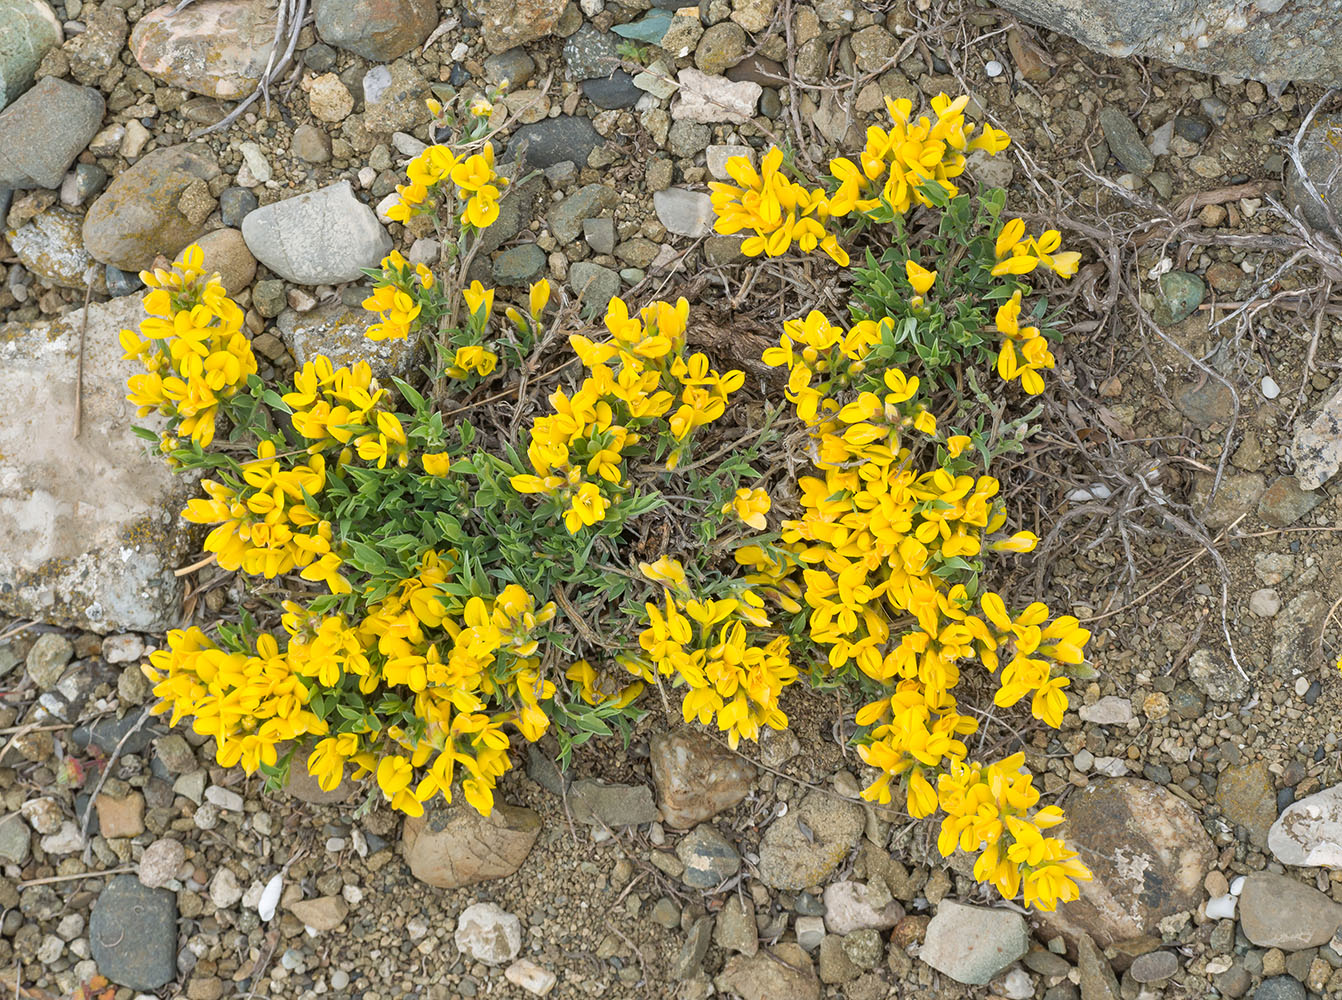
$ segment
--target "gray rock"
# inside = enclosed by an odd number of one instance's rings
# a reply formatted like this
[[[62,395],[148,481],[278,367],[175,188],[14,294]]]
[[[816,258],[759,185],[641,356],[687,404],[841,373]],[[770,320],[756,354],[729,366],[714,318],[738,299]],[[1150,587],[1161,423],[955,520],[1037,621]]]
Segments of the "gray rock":
[[[576,81],[608,78],[613,72],[621,67],[622,59],[618,51],[619,37],[610,32],[600,31],[588,24],[584,24],[566,40],[562,49],[562,56],[569,79]]]
[[[654,206],[660,222],[670,233],[697,238],[710,235],[716,217],[708,194],[679,188],[671,188],[654,193]]]
[[[748,40],[745,32],[739,25],[729,21],[724,21],[710,26],[704,32],[696,46],[694,64],[705,73],[719,75],[740,60],[746,51]]]
[[[575,821],[599,826],[620,827],[652,822],[657,819],[657,811],[650,788],[643,785],[609,784],[589,779],[573,782],[568,794],[569,807]]]
[[[350,51],[373,62],[389,62],[403,55],[423,42],[438,23],[438,9],[434,0],[316,0],[314,7],[316,30],[321,39],[330,45]]]
[[[836,935],[830,934],[821,939],[817,958],[818,972],[821,982],[827,985],[841,985],[856,979],[862,972],[848,955],[844,946],[844,940]]]
[[[1099,121],[1111,151],[1126,169],[1141,176],[1149,175],[1154,168],[1154,157],[1133,122],[1122,112],[1115,108],[1107,107],[1099,112]]]
[[[872,928],[857,930],[842,937],[841,942],[843,951],[856,968],[866,970],[874,969],[879,963],[884,954],[884,941],[880,932]]]
[[[1252,1000],[1306,1000],[1307,995],[1305,987],[1298,979],[1288,975],[1282,975],[1265,979],[1254,992]]]
[[[85,749],[91,746],[109,754],[119,749],[126,754],[139,754],[166,732],[164,727],[156,723],[145,723],[136,728],[137,714],[131,713],[118,718],[114,716],[102,718],[90,726],[77,726],[71,733],[71,740],[78,748]]]
[[[376,97],[367,97],[362,126],[366,132],[384,135],[396,132],[411,132],[432,118],[425,102],[428,84],[417,68],[407,59],[391,64],[389,78]]]
[[[1119,985],[1112,969],[1104,954],[1089,935],[1082,933],[1077,940],[1078,966],[1082,1000],[1120,1000],[1121,996]]]
[[[177,909],[175,894],[167,890],[147,888],[134,875],[117,875],[107,884],[94,904],[89,924],[89,934],[93,958],[100,972],[115,984],[137,991],[154,990],[176,978],[177,935],[176,931]]]
[[[928,965],[958,982],[971,985],[985,985],[1011,964],[1024,956],[1029,948],[1029,929],[1020,915],[1008,910],[973,906],[947,900],[941,903],[927,928],[920,956]]]
[[[724,950],[753,956],[758,950],[758,932],[753,901],[749,895],[732,893],[727,899],[717,916],[714,940]]]
[[[530,55],[522,48],[514,48],[504,52],[489,56],[484,61],[485,76],[489,82],[497,85],[506,80],[512,90],[523,87],[535,75],[536,65]]]
[[[603,313],[610,299],[618,294],[620,289],[620,279],[618,273],[606,267],[589,262],[578,262],[571,265],[569,272],[569,285],[582,298],[585,308]]]
[[[1342,26],[1333,7],[1323,4],[1290,4],[1275,2],[1248,11],[1233,7],[1211,9],[1201,0],[1177,0],[1158,6],[1137,0],[1009,0],[1002,5],[1027,21],[1074,38],[1095,51],[1117,58],[1138,54],[1200,72],[1269,81],[1317,82],[1323,85],[1342,83]]]
[[[158,839],[145,848],[138,864],[137,876],[142,885],[152,889],[165,887],[176,878],[176,873],[186,859],[186,850],[179,841],[171,839]]]
[[[514,150],[525,149],[525,165],[543,169],[565,161],[570,161],[581,166],[586,165],[590,153],[604,141],[587,118],[568,115],[561,115],[517,128],[508,148],[510,158],[515,156]]]
[[[709,124],[721,122],[742,123],[752,117],[762,95],[762,87],[749,80],[735,82],[688,67],[678,72],[679,93],[671,108],[672,119]]]
[[[348,181],[342,181],[316,191],[263,206],[249,214],[243,221],[242,232],[251,253],[274,272],[295,283],[313,285],[359,280],[363,268],[374,268],[392,247],[391,240],[371,209],[357,199]]]
[[[40,691],[49,691],[55,688],[74,653],[74,647],[62,634],[53,632],[40,635],[29,651],[26,661],[26,671]]]
[[[1298,210],[1307,223],[1317,229],[1339,235],[1337,227],[1342,224],[1342,168],[1342,115],[1321,116],[1312,121],[1301,143],[1300,158],[1305,171],[1303,179],[1292,162],[1288,162],[1285,174],[1285,193],[1291,207]]]
[[[423,883],[440,888],[451,889],[509,876],[518,870],[529,854],[541,829],[540,817],[533,810],[496,803],[489,817],[483,817],[456,795],[449,805],[437,800],[419,817],[407,818],[402,833],[402,852],[413,875]],[[511,955],[499,961],[511,960],[518,953],[515,947]]]
[[[1303,490],[1293,476],[1281,476],[1268,486],[1259,500],[1258,512],[1265,522],[1275,527],[1286,527],[1298,521],[1321,504],[1324,498],[1320,493]]]
[[[0,112],[0,187],[59,189],[67,170],[97,132],[105,109],[103,98],[97,90],[79,86],[48,76]]]
[[[1134,777],[1094,781],[1067,801],[1067,821],[1053,832],[1079,853],[1092,872],[1093,881],[1079,883],[1080,899],[1054,912],[1038,914],[1049,934],[1062,934],[1073,939],[1086,932],[1102,947],[1157,931],[1159,921],[1174,913],[1196,910],[1203,897],[1202,880],[1215,861],[1216,851],[1192,808],[1161,786]]]
[[[1249,694],[1249,682],[1227,659],[1207,649],[1198,649],[1190,656],[1188,668],[1190,680],[1210,699],[1221,702],[1233,702],[1241,700]]]
[[[105,187],[109,177],[106,170],[96,164],[76,163],[73,171],[66,176],[61,185],[61,200],[63,204],[73,207],[81,206]]]
[[[1342,868],[1342,785],[1336,785],[1292,803],[1284,810],[1269,830],[1266,845],[1281,864],[1306,867]]]
[[[127,272],[149,268],[158,254],[171,259],[204,231],[204,224],[214,206],[207,184],[219,175],[220,169],[206,145],[188,144],[152,151],[115,179],[93,204],[84,218],[83,245],[94,258]]]
[[[1298,594],[1289,601],[1274,620],[1274,630],[1270,667],[1274,675],[1291,678],[1312,672],[1316,663],[1319,635],[1327,617],[1330,603],[1318,591],[1308,590]]]
[[[501,252],[493,262],[493,273],[497,284],[510,287],[524,286],[536,280],[543,272],[547,265],[547,259],[543,250],[534,243],[524,243]]]
[[[566,0],[513,0],[507,3],[500,3],[496,0],[466,0],[465,9],[481,23],[481,37],[490,52],[499,53],[549,35],[555,30],[567,5]]]
[[[1321,406],[1308,422],[1298,425],[1291,446],[1291,456],[1295,466],[1295,477],[1303,490],[1316,490],[1329,480],[1342,466],[1342,383],[1337,383],[1337,390]]]
[[[1128,972],[1136,982],[1144,984],[1160,982],[1172,977],[1180,970],[1178,956],[1171,951],[1158,950],[1136,957]]]
[[[1134,718],[1130,699],[1111,695],[1102,698],[1092,705],[1084,705],[1080,707],[1079,714],[1082,722],[1104,725],[1125,725]]]
[[[618,193],[611,187],[601,184],[587,184],[555,205],[548,214],[547,223],[552,234],[561,246],[574,242],[583,231],[584,220],[597,218],[613,210],[619,201]]]
[[[1260,947],[1296,951],[1319,946],[1329,941],[1342,924],[1342,907],[1323,893],[1289,876],[1265,872],[1253,872],[1246,877],[1239,898],[1240,929],[1251,943]]]
[[[583,233],[584,239],[594,252],[600,254],[610,254],[614,252],[616,232],[613,220],[607,217],[586,219],[583,222]]]
[[[707,125],[689,121],[678,121],[669,127],[667,140],[668,148],[673,156],[681,158],[691,158],[706,150],[712,139],[712,129]],[[659,186],[654,190],[665,190],[669,185],[669,174],[666,186]]]
[[[868,929],[887,930],[895,926],[905,915],[902,907],[894,901],[884,883],[877,878],[869,882],[843,881],[832,883],[824,888],[825,924],[830,934],[849,935],[856,931]]]
[[[243,220],[249,213],[258,207],[258,200],[256,195],[246,188],[234,186],[226,189],[219,195],[219,211],[224,225],[231,228],[240,228]]]
[[[810,958],[802,948],[792,943],[781,943],[767,950],[762,950],[751,956],[739,955],[732,958],[714,982],[717,989],[746,1000],[819,1000],[824,993]]]
[[[583,95],[597,107],[605,109],[618,109],[634,107],[644,94],[633,82],[633,77],[622,69],[618,69],[610,77],[584,81],[581,86]]]
[[[686,829],[709,819],[744,799],[755,776],[755,768],[745,760],[720,748],[718,744],[697,731],[683,729],[653,737],[650,749],[651,770],[664,822],[674,828]]]
[[[85,250],[82,243],[81,217],[62,208],[52,206],[19,229],[9,232],[8,240],[17,257],[30,272],[52,285],[83,290],[91,282],[94,292],[105,293],[107,289],[104,269]]]
[[[5,108],[33,84],[37,68],[46,53],[62,43],[63,33],[60,22],[47,3],[42,0],[0,0],[0,109]]]
[[[517,957],[521,949],[521,924],[518,918],[495,904],[486,902],[473,904],[465,909],[458,919],[454,939],[457,949],[475,960],[493,966],[505,965]]]
[[[694,921],[689,930],[680,950],[671,965],[671,978],[681,982],[695,978],[702,974],[702,965],[712,938],[714,916],[706,915]]]
[[[715,828],[708,824],[701,824],[689,832],[677,845],[676,855],[686,865],[682,877],[686,885],[701,889],[714,889],[735,874],[740,868],[740,856],[736,850]]]
[[[118,337],[122,328],[135,328],[144,315],[139,299],[125,298],[90,306],[84,352],[82,433],[75,439],[72,422],[82,310],[50,322],[0,325],[0,362],[10,387],[0,400],[0,506],[7,514],[0,521],[0,608],[7,614],[108,632],[135,630],[154,632],[170,627],[180,613],[181,582],[172,575],[190,548],[189,535],[176,513],[194,490],[186,477],[177,477],[131,432],[135,412],[125,401],[126,379],[137,367],[122,360]],[[154,426],[152,417],[139,422]]]
[[[62,50],[69,61],[72,74],[79,83],[95,87],[117,61],[126,44],[129,33],[129,26],[124,10],[113,4],[105,4],[97,8],[89,19],[84,32],[69,40]]]
[[[759,878],[767,887],[796,890],[823,883],[855,847],[864,827],[865,815],[860,805],[820,790],[812,790],[782,817],[775,820],[765,832],[760,845]]]
[[[278,315],[277,326],[284,341],[288,345],[296,363],[300,368],[318,355],[326,355],[337,368],[367,361],[377,377],[385,381],[392,375],[404,377],[414,370],[422,353],[415,339],[370,341],[365,334],[378,315],[359,308],[351,308],[338,303],[320,306],[303,314],[284,308]]]
[[[264,73],[274,39],[274,10],[261,0],[214,0],[175,10],[178,4],[168,4],[142,16],[130,35],[130,50],[141,69],[172,86],[222,100],[237,100],[254,91]]]
[[[0,859],[10,864],[22,866],[28,861],[31,849],[31,833],[28,825],[19,813],[11,813],[0,817]]]

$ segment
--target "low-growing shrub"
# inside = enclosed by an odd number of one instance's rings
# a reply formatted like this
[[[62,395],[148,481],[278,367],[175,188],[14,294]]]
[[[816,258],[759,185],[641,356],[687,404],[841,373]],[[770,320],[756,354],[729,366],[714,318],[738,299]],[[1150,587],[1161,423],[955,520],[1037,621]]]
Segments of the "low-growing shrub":
[[[800,680],[855,692],[858,753],[871,770],[863,797],[923,817],[942,812],[939,850],[976,852],[975,877],[1042,909],[1073,898],[1089,871],[1049,830],[1063,819],[1057,806],[1042,806],[1021,752],[989,763],[973,760],[965,739],[979,729],[976,706],[956,700],[964,669],[994,679],[994,703],[1058,728],[1090,634],[1075,619],[1005,588],[1001,561],[1034,548],[1036,536],[1014,523],[991,471],[1002,455],[1021,450],[1058,341],[1038,276],[1075,274],[1080,255],[1061,251],[1056,230],[1032,236],[1004,214],[1005,192],[958,190],[968,151],[1001,152],[1006,134],[965,121],[966,98],[940,97],[916,120],[908,101],[889,101],[890,129],[869,128],[866,148],[812,185],[782,149],[727,164],[734,183],[712,184],[719,233],[746,233],[741,250],[752,257],[819,251],[849,270],[847,317],[812,312],[787,322],[762,361],[779,372],[783,399],[689,347],[694,320],[689,302],[608,303],[604,336],[572,332],[543,411],[525,428],[445,416],[514,393],[554,361],[556,307],[545,280],[499,317],[494,291],[463,279],[504,188],[483,130],[489,103],[476,105],[457,146],[433,145],[411,162],[393,218],[436,228],[447,246],[438,272],[391,253],[373,273],[371,339],[416,338],[429,350],[425,377],[379,381],[368,366],[309,361],[285,387],[261,381],[236,308],[190,247],[172,271],[146,274],[148,319],[123,344],[147,369],[131,379],[131,401],[166,418],[167,431],[146,434],[176,466],[209,473],[183,516],[211,528],[204,543],[222,568],[282,582],[255,593],[274,609],[265,630],[244,612],[238,625],[174,631],[148,668],[161,709],[214,739],[219,761],[280,780],[295,760],[331,789],[345,776],[373,779],[374,795],[411,816],[456,792],[487,814],[516,742],[555,733],[564,758],[591,737],[630,732],[652,687],[685,718],[722,731],[732,746],[788,724],[779,696]]]

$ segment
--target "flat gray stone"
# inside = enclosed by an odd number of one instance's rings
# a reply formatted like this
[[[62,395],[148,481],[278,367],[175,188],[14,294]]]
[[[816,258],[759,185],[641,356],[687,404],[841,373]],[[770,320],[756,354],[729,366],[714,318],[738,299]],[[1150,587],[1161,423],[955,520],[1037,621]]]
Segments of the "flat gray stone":
[[[972,985],[985,985],[1008,966],[1025,955],[1029,946],[1029,930],[1021,915],[1009,910],[972,906],[948,900],[941,903],[928,926],[920,958],[933,968],[961,983]]]
[[[509,143],[508,154],[510,159],[515,158],[515,150],[525,148],[525,162],[527,166],[544,169],[567,160],[584,167],[592,150],[605,143],[588,118],[568,115],[560,115],[518,128]]]
[[[765,885],[778,889],[797,890],[823,883],[856,846],[864,828],[865,816],[861,806],[849,800],[814,789],[783,816],[775,820],[765,832],[760,845],[759,878]],[[806,824],[804,832],[798,823]]]
[[[373,62],[388,62],[405,54],[423,42],[438,24],[438,9],[434,0],[318,0],[314,5],[315,26],[320,39],[333,46],[345,49]]]
[[[654,193],[654,207],[660,222],[670,233],[696,238],[707,236],[712,233],[715,215],[709,194],[679,188],[671,188]]]
[[[575,821],[601,826],[619,827],[654,822],[658,816],[650,788],[643,785],[609,784],[589,779],[575,781],[568,793],[570,810]]]
[[[44,0],[0,0],[0,109],[4,108],[33,84],[36,70],[46,53],[60,44],[63,38],[63,30],[57,17]]]
[[[392,247],[391,240],[370,207],[358,200],[347,180],[308,193],[257,208],[242,221],[242,233],[252,254],[273,271],[288,280],[299,284],[312,285],[353,281],[363,277],[362,268],[375,268]]]
[[[176,978],[177,930],[177,908],[175,895],[168,890],[145,887],[133,874],[114,877],[105,887],[94,904],[89,924],[89,934],[93,957],[99,972],[115,984],[139,991],[154,990]]]
[[[1251,943],[1260,947],[1296,951],[1319,946],[1329,941],[1342,925],[1342,906],[1314,888],[1290,876],[1264,872],[1253,872],[1246,877],[1239,899],[1240,928]]]
[[[48,76],[0,112],[0,187],[58,189],[67,170],[97,132],[105,110],[104,100],[98,91]]]
[[[561,245],[566,245],[576,240],[583,231],[583,225],[586,220],[599,217],[613,210],[618,203],[620,197],[612,187],[602,184],[587,184],[555,205],[547,215],[547,222],[552,234]]]
[[[610,299],[618,294],[620,289],[620,278],[617,272],[605,267],[589,262],[578,262],[569,267],[569,285],[582,299],[586,307],[604,311]]]
[[[194,490],[189,478],[175,476],[130,430],[135,423],[154,427],[154,417],[139,419],[126,399],[126,378],[140,369],[120,356],[119,330],[136,327],[144,314],[138,295],[90,306],[84,353],[82,433],[72,436],[81,310],[51,322],[0,325],[0,366],[7,374],[7,391],[0,396],[0,546],[0,610],[9,614],[104,632],[161,631],[179,622],[181,583],[172,575],[191,549],[187,526],[177,515]]]

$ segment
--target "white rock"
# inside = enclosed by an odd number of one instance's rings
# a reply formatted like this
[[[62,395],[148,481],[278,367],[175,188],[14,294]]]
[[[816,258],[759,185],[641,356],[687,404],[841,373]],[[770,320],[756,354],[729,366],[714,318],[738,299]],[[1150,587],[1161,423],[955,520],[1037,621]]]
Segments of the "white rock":
[[[664,60],[657,59],[646,70],[637,74],[633,78],[633,82],[636,87],[656,99],[663,100],[672,96],[678,87],[673,75],[673,71]]]
[[[905,915],[902,907],[892,899],[889,892],[881,884],[881,891],[858,881],[841,881],[825,886],[823,897],[826,910],[824,919],[827,930],[832,934],[846,935],[858,930],[869,929],[886,930],[893,927]]]
[[[120,154],[129,161],[134,162],[141,154],[152,136],[148,129],[137,119],[132,118],[128,120],[124,128],[124,133],[120,145]]]
[[[518,959],[505,970],[505,978],[510,982],[537,996],[546,996],[554,987],[558,979],[554,973],[527,959]]]
[[[297,284],[312,285],[353,281],[363,277],[362,268],[376,266],[392,246],[391,240],[371,209],[356,198],[348,181],[342,181],[316,191],[262,206],[247,215],[242,224],[242,232],[249,249],[256,258],[280,276]]]
[[[1342,868],[1342,785],[1335,785],[1293,803],[1284,810],[1269,830],[1267,845],[1279,862],[1292,866]]]
[[[41,849],[49,854],[58,855],[75,853],[83,848],[83,842],[79,828],[73,821],[64,821],[56,833],[43,837],[40,842]]]
[[[1035,996],[1034,984],[1028,973],[1018,967],[1008,972],[1002,981],[1002,994],[1009,1000],[1029,1000]]]
[[[731,122],[741,123],[752,118],[764,88],[749,80],[733,82],[721,76],[713,76],[696,69],[689,68],[679,71],[677,79],[680,89],[678,97],[670,109],[673,120],[706,123]]]
[[[1295,467],[1295,477],[1303,490],[1317,490],[1342,467],[1342,389],[1339,389],[1326,401],[1308,424],[1298,427],[1291,445],[1291,452]]]
[[[1108,777],[1122,777],[1128,773],[1128,766],[1124,759],[1113,756],[1096,757],[1095,764],[1096,773]]]
[[[392,145],[405,156],[414,157],[424,152],[428,145],[412,135],[399,131],[392,134]]]
[[[654,206],[659,220],[666,229],[674,234],[698,238],[711,234],[715,216],[710,197],[706,194],[679,188],[670,188],[654,193]]]
[[[1102,698],[1093,705],[1082,706],[1078,711],[1083,722],[1105,725],[1124,725],[1133,719],[1132,705],[1129,699],[1111,695]]]
[[[143,640],[138,634],[128,633],[109,637],[103,641],[101,655],[109,663],[115,664],[132,662],[140,658],[145,649]]]
[[[258,915],[263,922],[267,922],[273,918],[282,895],[283,887],[283,873],[276,873],[266,884],[256,905]]]
[[[728,160],[738,156],[743,156],[754,166],[757,162],[757,155],[755,150],[748,146],[729,144],[710,144],[705,151],[708,170],[713,177],[719,180],[730,180],[730,176],[727,172],[726,167]]]
[[[454,940],[458,949],[476,960],[492,966],[504,965],[516,958],[520,951],[522,940],[520,919],[493,903],[475,903],[462,912],[459,918]]]
[[[995,78],[1001,75],[1004,70],[1003,64],[996,59],[988,61],[985,65],[985,73],[990,78]]]
[[[209,885],[209,893],[211,900],[218,909],[226,909],[234,905],[242,898],[244,891],[237,878],[230,868],[224,866],[217,870]]]
[[[1237,897],[1231,894],[1227,894],[1209,899],[1205,908],[1206,916],[1211,919],[1234,919],[1237,905]]]
[[[391,69],[385,65],[381,64],[373,67],[366,73],[362,81],[365,101],[368,105],[378,102],[392,83]]]
[[[272,179],[272,169],[261,149],[260,145],[254,142],[243,142],[237,147],[246,165],[258,183],[263,184]]]
[[[795,931],[797,942],[805,951],[813,951],[818,948],[826,933],[824,917],[815,916],[798,916],[795,921]]]
[[[155,841],[145,848],[138,865],[137,874],[141,883],[150,888],[161,888],[166,886],[176,878],[176,874],[186,859],[186,852],[184,846],[176,840],[166,838]]]
[[[239,812],[243,810],[244,802],[242,795],[237,792],[219,785],[211,785],[205,792],[206,801],[212,803],[223,810]]]
[[[375,214],[380,222],[387,224],[393,221],[387,213],[400,202],[400,197],[399,193],[392,191],[385,196],[378,203],[375,209]]]
[[[1261,390],[1265,398],[1269,400],[1277,398],[1280,394],[1280,387],[1271,376],[1264,376],[1261,382]]]
[[[47,835],[56,833],[61,827],[64,816],[63,811],[55,799],[49,796],[31,798],[21,804],[20,813],[38,835]]]

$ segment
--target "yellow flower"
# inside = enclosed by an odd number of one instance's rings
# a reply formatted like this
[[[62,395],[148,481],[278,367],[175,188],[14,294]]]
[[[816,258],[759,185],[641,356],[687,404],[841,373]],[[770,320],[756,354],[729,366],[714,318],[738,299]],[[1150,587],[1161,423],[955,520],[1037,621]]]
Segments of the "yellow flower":
[[[734,498],[722,507],[723,514],[734,511],[745,524],[758,531],[764,531],[767,527],[766,515],[771,507],[771,500],[766,491],[760,488],[741,488],[736,491]]]
[[[925,295],[935,281],[937,276],[936,272],[924,268],[913,260],[906,260],[906,274],[916,294],[920,296]]]
[[[591,525],[603,520],[610,502],[600,492],[597,486],[591,483],[583,483],[572,498],[571,505],[564,517],[566,527],[570,534],[576,534],[582,527]]]
[[[477,97],[472,102],[470,106],[470,114],[473,116],[487,119],[491,117],[493,113],[493,104],[487,99],[483,97]]]
[[[962,452],[973,443],[970,436],[966,435],[953,435],[947,439],[947,449],[949,457],[957,459]]]
[[[551,287],[547,279],[542,279],[532,284],[529,289],[529,311],[533,320],[538,321],[550,299],[551,293]]]
[[[421,456],[421,460],[426,473],[432,476],[441,476],[446,475],[450,467],[450,456],[445,451],[436,453],[427,453]]]
[[[477,318],[488,318],[492,310],[495,289],[485,289],[479,280],[474,280],[462,293],[471,315]]]
[[[672,590],[679,591],[687,588],[687,579],[682,563],[664,554],[652,563],[639,562],[639,570],[645,578],[652,582],[669,586]]]

